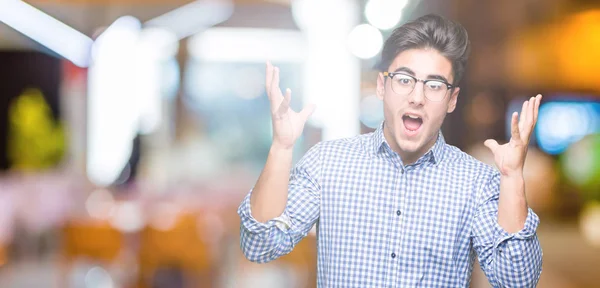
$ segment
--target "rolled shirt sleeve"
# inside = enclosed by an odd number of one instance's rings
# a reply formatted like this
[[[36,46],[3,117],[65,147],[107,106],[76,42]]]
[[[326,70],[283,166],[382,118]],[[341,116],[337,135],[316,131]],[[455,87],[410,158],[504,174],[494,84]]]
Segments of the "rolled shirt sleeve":
[[[294,247],[305,237],[316,222],[320,214],[320,197],[321,187],[319,179],[321,173],[320,146],[319,143],[310,149],[294,167],[290,174],[288,190],[288,200],[284,212],[278,217],[263,223],[256,220],[252,215],[250,201],[253,189],[246,196],[240,205],[237,212],[241,219],[240,236],[240,246],[247,259],[254,262],[265,263],[276,259],[291,252]]]
[[[529,207],[524,228],[516,233],[508,233],[497,223],[499,192],[500,194],[500,173],[494,173],[486,180],[480,195],[480,200],[473,223],[472,232],[473,246],[479,258],[480,264],[490,283],[494,287],[535,287],[538,283],[542,268],[542,250],[536,232],[540,219]]]

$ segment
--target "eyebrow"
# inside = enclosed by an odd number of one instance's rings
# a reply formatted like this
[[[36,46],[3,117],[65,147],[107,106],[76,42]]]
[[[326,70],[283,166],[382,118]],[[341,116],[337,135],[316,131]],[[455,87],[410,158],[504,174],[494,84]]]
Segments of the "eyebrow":
[[[399,67],[393,72],[402,72],[410,75],[414,77],[416,77],[416,73],[414,71],[407,67]],[[450,83],[447,78],[441,75],[437,75],[433,74],[435,75],[427,75],[427,77],[426,79],[436,80],[440,80],[446,82],[446,83]]]

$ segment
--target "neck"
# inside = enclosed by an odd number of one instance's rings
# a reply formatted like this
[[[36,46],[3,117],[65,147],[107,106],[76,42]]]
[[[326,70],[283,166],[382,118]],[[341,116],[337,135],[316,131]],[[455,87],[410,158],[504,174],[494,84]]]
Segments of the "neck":
[[[416,151],[412,152],[409,152],[401,149],[399,144],[397,143],[395,138],[389,129],[389,127],[384,124],[384,136],[390,148],[400,156],[402,161],[404,165],[409,165],[414,163],[417,161],[434,146],[437,140],[439,132],[435,134],[436,136],[431,139],[422,147]]]

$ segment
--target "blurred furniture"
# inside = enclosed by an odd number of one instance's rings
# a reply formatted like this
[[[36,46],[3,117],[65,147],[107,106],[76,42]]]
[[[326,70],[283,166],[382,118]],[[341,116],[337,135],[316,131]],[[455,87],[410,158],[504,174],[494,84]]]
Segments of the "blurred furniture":
[[[285,255],[274,261],[274,263],[291,266],[299,275],[304,285],[302,287],[308,288],[312,287],[316,287],[317,277],[317,242],[316,235],[310,234],[300,241],[289,255]]]
[[[211,233],[203,228],[202,215],[193,213],[179,213],[170,227],[163,227],[159,228],[148,225],[142,231],[140,237],[139,264],[140,272],[139,287],[214,287],[215,279],[215,266],[212,262],[211,245],[205,241],[200,233]],[[185,284],[180,283],[182,277]]]
[[[79,260],[88,261],[103,266],[107,271],[115,263],[121,262],[120,256],[124,249],[125,237],[121,232],[112,226],[108,221],[90,220],[80,220],[70,220],[62,227],[62,242],[60,287],[69,287],[69,277],[72,273],[75,262]]]
[[[120,231],[113,227],[107,222],[98,222],[94,221],[84,222],[78,222],[72,221],[67,223],[63,229],[63,254],[68,262],[80,257],[85,257],[104,262],[110,262],[116,259],[120,252],[124,241],[124,237]]]
[[[7,252],[7,248],[5,244],[4,243],[0,243],[0,267],[2,267],[7,264],[8,260]]]

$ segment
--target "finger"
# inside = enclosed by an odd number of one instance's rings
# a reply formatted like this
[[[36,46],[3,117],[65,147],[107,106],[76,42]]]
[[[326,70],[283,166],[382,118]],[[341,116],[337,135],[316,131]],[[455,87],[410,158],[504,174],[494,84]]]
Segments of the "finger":
[[[279,69],[278,67],[274,67],[273,72],[273,76],[272,89],[280,89],[279,86],[279,79],[280,81],[279,74]]]
[[[270,62],[268,61],[267,60],[266,67],[266,81],[265,85],[268,96],[270,99],[270,92],[271,84],[273,76],[273,68]]]
[[[539,108],[541,101],[543,96],[540,94],[539,93],[536,97],[536,101],[534,111],[534,126],[536,122],[537,123]]]
[[[316,108],[316,105],[311,103],[312,104],[307,105],[300,113],[301,118],[303,121],[307,121],[307,120],[314,112]]]
[[[519,127],[520,134],[524,137],[524,141],[528,141],[529,137],[530,134],[533,127],[533,110],[535,106],[535,97],[531,97],[527,102],[527,106],[525,108],[525,113],[520,116],[521,119]]]
[[[519,125],[518,122],[517,117],[518,119],[518,114],[519,113],[515,112],[512,114],[511,129],[511,134],[512,140],[522,141],[518,125]],[[521,118],[523,118],[522,115]]]
[[[277,105],[282,102],[283,96],[281,90],[279,86],[279,68],[275,66],[272,66],[272,77],[270,85],[269,92],[271,99],[271,103],[272,107],[278,107]]]
[[[286,93],[276,113],[278,114],[276,115],[282,115],[288,112],[290,106],[289,106],[291,99],[291,91],[288,87],[288,89],[286,89]]]
[[[524,126],[524,123],[528,108],[529,101],[525,101],[522,106],[522,109],[518,119],[518,126],[520,130],[522,130]]]
[[[496,151],[499,146],[499,145],[496,140],[490,139],[489,139],[484,142],[484,145],[490,149],[492,153],[496,153]]]
[[[268,92],[270,96],[271,107],[276,110],[282,102],[284,97],[283,98],[282,92],[279,86],[279,78],[278,71],[279,73],[279,68],[275,66],[272,66],[272,76],[269,90]]]
[[[537,100],[536,97],[531,97],[529,101],[529,105],[528,109],[527,120],[528,127],[533,127],[534,111],[536,105],[535,105]]]

